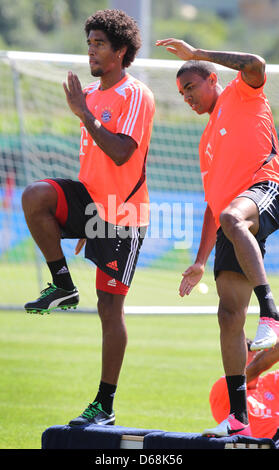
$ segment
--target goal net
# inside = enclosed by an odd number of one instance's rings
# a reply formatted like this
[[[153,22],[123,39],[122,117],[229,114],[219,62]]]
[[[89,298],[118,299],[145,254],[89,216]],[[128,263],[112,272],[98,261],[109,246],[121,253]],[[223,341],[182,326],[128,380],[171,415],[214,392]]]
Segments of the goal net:
[[[0,308],[22,308],[25,302],[34,300],[51,279],[43,258],[31,237],[25,221],[21,205],[21,194],[26,185],[36,180],[48,177],[59,177],[77,179],[79,168],[79,150],[80,134],[79,121],[69,110],[62,85],[69,69],[77,73],[83,87],[94,80],[89,74],[88,56],[16,52],[0,52],[1,87],[0,92],[0,218],[1,243],[0,248],[0,271],[1,277]],[[138,59],[127,71],[146,83],[154,92],[156,103],[156,111],[147,167],[147,176],[151,203],[150,226],[143,244],[135,276],[126,301],[126,312],[161,313],[208,312],[215,311],[217,302],[212,273],[214,252],[210,257],[203,285],[195,289],[189,297],[181,299],[178,292],[182,272],[192,263],[198,248],[205,206],[199,167],[198,148],[199,140],[207,121],[207,116],[196,116],[183,101],[176,88],[176,73],[182,62],[145,59]],[[95,266],[80,255],[74,256],[75,240],[62,240],[62,247],[70,267],[73,279],[80,292],[80,309],[86,311],[96,311],[95,277]],[[267,69],[267,81],[265,92],[270,101],[277,127],[279,123],[278,67],[269,65]],[[265,263],[269,275],[278,272],[279,234],[275,233],[269,238]],[[235,77],[236,72],[219,66],[220,81],[224,85]]]

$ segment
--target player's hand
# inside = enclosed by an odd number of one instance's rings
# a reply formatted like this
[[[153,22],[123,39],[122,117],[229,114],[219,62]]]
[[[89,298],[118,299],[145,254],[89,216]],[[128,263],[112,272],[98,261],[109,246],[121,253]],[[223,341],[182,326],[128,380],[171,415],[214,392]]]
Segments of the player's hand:
[[[156,46],[163,46],[167,48],[165,49],[174,54],[181,59],[186,61],[189,60],[193,60],[195,57],[196,49],[182,40],[171,38],[167,38],[169,39],[157,40],[156,42]]]
[[[85,243],[86,243],[86,239],[79,239],[75,248],[75,255],[78,255],[82,249]]]
[[[81,118],[83,113],[87,110],[86,100],[85,99],[86,93],[83,93],[82,89],[81,84],[77,75],[70,71],[68,73],[68,79],[67,83],[63,81],[63,86],[68,104],[72,112]]]
[[[180,285],[179,292],[179,293],[182,298],[185,294],[189,295],[193,288],[198,284],[202,277],[204,273],[204,266],[199,263],[196,263],[191,266],[182,274],[183,278]]]

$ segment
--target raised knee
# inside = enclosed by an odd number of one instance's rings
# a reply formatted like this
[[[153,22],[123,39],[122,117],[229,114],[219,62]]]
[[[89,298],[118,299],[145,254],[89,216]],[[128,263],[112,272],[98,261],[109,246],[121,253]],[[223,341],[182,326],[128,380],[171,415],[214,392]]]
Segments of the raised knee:
[[[24,189],[24,190],[22,194],[22,206],[25,213],[31,206],[32,206],[37,203],[36,193],[37,193],[36,187],[36,183],[34,183],[29,185]]]
[[[38,208],[42,209],[45,207],[51,209],[55,209],[57,201],[57,197],[56,190],[49,184],[45,182],[36,182],[27,186],[24,190],[22,194],[22,205],[24,212],[36,210]]]
[[[243,219],[239,210],[234,208],[229,208],[231,209],[226,209],[222,211],[219,218],[220,224],[222,228],[225,233],[233,233],[233,232],[239,225],[243,220]]]

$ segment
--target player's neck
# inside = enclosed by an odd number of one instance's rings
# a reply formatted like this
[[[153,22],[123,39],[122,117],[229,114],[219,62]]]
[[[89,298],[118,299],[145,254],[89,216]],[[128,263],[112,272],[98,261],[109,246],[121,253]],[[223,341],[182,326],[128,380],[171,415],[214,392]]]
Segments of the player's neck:
[[[215,92],[215,96],[211,107],[208,112],[209,115],[212,114],[212,113],[214,110],[219,97],[223,91],[223,88],[219,85],[217,85]]]
[[[112,87],[116,84],[123,79],[126,74],[126,70],[125,69],[121,69],[119,70],[114,70],[109,73],[102,76],[101,75],[100,84],[100,90],[104,90],[108,89]]]

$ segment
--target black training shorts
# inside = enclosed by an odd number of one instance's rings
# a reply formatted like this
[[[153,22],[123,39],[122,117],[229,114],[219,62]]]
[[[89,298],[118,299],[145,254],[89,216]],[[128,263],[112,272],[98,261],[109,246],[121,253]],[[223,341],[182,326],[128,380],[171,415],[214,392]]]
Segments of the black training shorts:
[[[135,270],[141,246],[148,227],[125,227],[111,224],[101,219],[98,214],[95,204],[87,190],[81,182],[68,179],[54,178],[46,181],[58,184],[62,189],[66,199],[66,204],[67,216],[66,221],[61,228],[61,238],[70,239],[75,239],[86,238],[85,257],[95,263],[102,271],[126,285],[130,286]]]
[[[255,202],[259,211],[259,230],[255,237],[258,242],[263,258],[265,254],[265,246],[267,237],[279,228],[279,186],[277,183],[270,181],[265,181],[254,185],[239,195],[238,197],[247,197]],[[240,273],[244,273],[243,272],[237,260],[232,243],[227,238],[220,227],[217,232],[217,237],[215,250],[214,273],[216,279],[220,271],[232,271]]]

